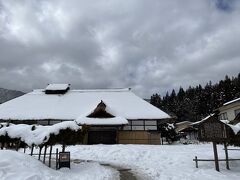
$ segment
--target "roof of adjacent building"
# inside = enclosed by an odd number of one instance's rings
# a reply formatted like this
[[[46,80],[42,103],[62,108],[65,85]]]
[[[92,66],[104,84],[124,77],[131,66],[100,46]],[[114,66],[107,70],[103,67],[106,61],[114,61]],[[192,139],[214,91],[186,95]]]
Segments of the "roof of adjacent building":
[[[98,104],[102,101],[107,105],[107,109],[110,113],[116,117],[120,117],[128,119],[163,119],[170,118],[170,116],[164,112],[137,96],[129,89],[108,89],[76,90],[69,90],[64,94],[46,94],[44,89],[39,89],[41,90],[36,90],[14,99],[4,103],[0,105],[0,119],[7,120],[42,120],[47,119],[72,120],[89,115],[96,108]],[[58,90],[54,84],[50,89]],[[66,86],[62,85],[60,87],[66,88]]]
[[[224,103],[223,106],[225,106],[236,102],[240,101],[240,98],[236,98],[238,99],[235,99],[231,101]]]

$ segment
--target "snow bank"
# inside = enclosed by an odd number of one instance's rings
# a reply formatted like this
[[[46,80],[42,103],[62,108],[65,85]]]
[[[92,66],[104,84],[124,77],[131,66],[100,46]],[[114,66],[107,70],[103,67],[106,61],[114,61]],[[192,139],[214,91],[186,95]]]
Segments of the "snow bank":
[[[71,169],[65,168],[61,169],[57,171],[53,169],[49,168],[41,162],[28,155],[14,151],[4,150],[0,150],[0,179],[3,180],[61,180],[59,179],[68,180],[110,180],[119,179],[119,173],[114,170],[110,168],[104,167],[94,162],[89,163],[71,164]]]
[[[75,121],[66,121],[64,122],[59,123],[49,126],[33,125],[19,124],[17,125],[11,124],[8,126],[3,126],[0,130],[0,137],[1,135],[5,136],[6,134],[11,138],[19,138],[28,145],[31,146],[32,144],[39,145],[45,142],[47,142],[50,136],[50,134],[55,134],[55,135],[59,134],[59,131],[65,129],[69,128],[70,129],[76,131],[82,128],[80,127],[82,126],[78,126]]]
[[[75,120],[78,123],[76,124],[84,125],[82,124],[91,125],[119,125],[128,124],[128,121],[124,118],[120,117],[106,118],[92,118],[84,117],[80,117]]]

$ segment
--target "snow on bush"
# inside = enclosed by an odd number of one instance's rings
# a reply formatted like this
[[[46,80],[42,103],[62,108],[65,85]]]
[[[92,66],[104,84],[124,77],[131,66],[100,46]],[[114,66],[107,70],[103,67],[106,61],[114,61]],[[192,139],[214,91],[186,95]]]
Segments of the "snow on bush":
[[[81,129],[81,126],[78,126],[75,121],[67,121],[59,123],[49,126],[34,125],[18,124],[19,125],[9,124],[9,126],[5,124],[4,123],[0,129],[0,136],[8,136],[13,139],[19,139],[23,142],[30,146],[33,144],[35,145],[39,145],[44,143],[48,141],[50,137],[51,134],[58,135],[60,131],[61,130],[70,129],[74,131],[77,131]]]

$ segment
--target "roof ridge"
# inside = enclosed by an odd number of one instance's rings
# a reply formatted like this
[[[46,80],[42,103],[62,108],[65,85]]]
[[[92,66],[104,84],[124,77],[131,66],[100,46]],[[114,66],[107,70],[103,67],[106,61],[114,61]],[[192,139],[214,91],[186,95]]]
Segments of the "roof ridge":
[[[131,91],[131,88],[106,88],[102,89],[70,89],[69,92],[124,92]],[[44,89],[36,89],[31,92],[42,92],[46,90]]]
[[[235,98],[237,99],[234,99],[223,104],[223,106],[231,104],[240,100],[240,98]]]

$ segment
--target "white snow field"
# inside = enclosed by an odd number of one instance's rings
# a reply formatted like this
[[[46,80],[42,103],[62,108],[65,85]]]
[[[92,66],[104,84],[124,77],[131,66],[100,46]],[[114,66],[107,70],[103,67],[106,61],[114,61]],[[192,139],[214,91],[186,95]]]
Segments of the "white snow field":
[[[200,144],[196,145],[127,145],[81,145],[67,147],[67,150],[71,151],[71,157],[77,159],[83,159],[103,162],[126,168],[131,168],[134,173],[136,174],[138,179],[153,180],[240,180],[240,161],[234,161],[230,162],[230,170],[226,170],[224,161],[220,163],[220,172],[215,171],[214,162],[199,162],[199,168],[195,168],[195,162],[193,162],[193,157],[213,159],[213,153],[212,144]],[[240,159],[240,151],[229,151],[229,158],[236,158]],[[218,145],[219,158],[224,158],[224,151],[222,145]]]
[[[14,151],[8,150],[0,150],[0,180],[96,180],[110,180],[114,179],[119,180],[119,174],[116,170],[106,167],[102,166],[96,162],[92,162],[76,164],[71,163],[71,169],[65,168],[58,170],[56,170],[49,168],[41,162],[34,158],[29,155]]]
[[[67,146],[66,151],[71,151],[71,160],[91,160],[94,162],[89,162],[77,164],[71,163],[72,169],[62,169],[58,171],[51,169],[44,165],[33,157],[20,153],[12,151],[0,150],[0,180],[10,180],[14,179],[21,180],[26,180],[65,179],[91,179],[95,180],[104,179],[119,179],[119,174],[116,170],[99,165],[99,163],[104,163],[119,167],[128,168],[136,175],[137,179],[144,180],[240,180],[240,161],[236,161],[230,162],[230,170],[226,170],[224,161],[220,163],[220,172],[215,171],[214,162],[199,162],[199,168],[195,168],[195,163],[192,159],[196,156],[199,158],[213,159],[213,153],[212,144],[184,145],[175,145],[85,145]],[[240,151],[229,151],[229,158],[240,158]],[[219,158],[224,158],[224,151],[222,145],[218,145]],[[56,147],[60,149],[62,146],[54,146]],[[38,152],[37,148],[35,152]]]

